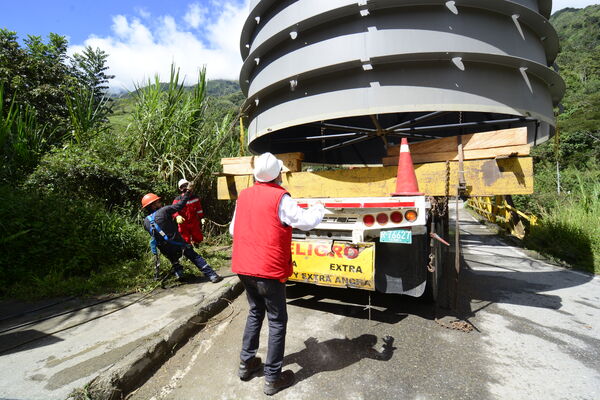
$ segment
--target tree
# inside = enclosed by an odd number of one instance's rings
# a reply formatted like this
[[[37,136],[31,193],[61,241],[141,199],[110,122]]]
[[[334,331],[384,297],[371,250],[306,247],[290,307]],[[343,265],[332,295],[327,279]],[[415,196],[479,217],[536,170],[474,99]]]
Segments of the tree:
[[[68,43],[65,37],[51,33],[46,42],[39,36],[29,36],[23,41],[24,46],[19,45],[17,33],[0,28],[0,147],[3,164],[1,169],[4,179],[18,180],[33,169],[43,154],[53,146],[61,144],[69,138],[79,144],[93,136],[107,129],[111,105],[107,96],[108,82],[113,76],[107,74],[106,60],[108,56],[104,51],[87,47],[82,54],[76,54],[72,59],[67,56]]]
[[[77,85],[74,89],[72,95],[66,98],[70,117],[72,138],[79,144],[93,136],[108,129],[108,117],[112,112],[113,102],[107,93],[109,80],[115,77],[106,73],[109,67],[106,65],[108,54],[99,48],[93,49],[88,45],[81,54],[75,53],[71,61],[74,75],[77,81]]]
[[[89,46],[86,46],[82,54],[76,53],[73,57],[73,63],[76,68],[76,74],[80,82],[93,92],[95,97],[99,99],[105,96],[108,89],[108,84],[109,80],[114,78],[114,75],[109,75],[105,72],[110,68],[106,65],[108,54],[99,48],[93,49]]]
[[[104,116],[106,118],[112,111],[111,109],[112,103],[107,94],[109,81],[114,78],[114,75],[107,74],[108,67],[107,64],[108,54],[99,48],[94,49],[88,45],[81,54],[78,53],[74,54],[72,62],[74,69],[74,73],[79,83],[90,92],[93,97],[96,106],[106,103],[103,108],[106,113]]]
[[[24,41],[25,47],[20,47],[16,33],[0,28],[0,83],[4,88],[4,106],[7,110],[15,100],[18,105],[31,107],[39,124],[43,126],[47,125],[64,133],[67,129],[69,115],[65,99],[75,82],[71,69],[65,62],[67,58],[67,41],[65,37],[51,33],[48,37],[48,43],[44,42],[40,36],[28,36]]]

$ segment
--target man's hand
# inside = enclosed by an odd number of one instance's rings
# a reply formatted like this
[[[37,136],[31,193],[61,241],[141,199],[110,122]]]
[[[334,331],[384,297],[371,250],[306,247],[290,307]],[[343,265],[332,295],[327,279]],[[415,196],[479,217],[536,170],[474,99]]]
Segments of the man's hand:
[[[176,215],[176,220],[177,224],[180,224],[184,222],[186,220],[183,217],[178,215],[177,217]]]
[[[189,183],[187,187],[187,191],[192,192],[193,194],[194,190],[194,182],[190,182],[192,183]]]

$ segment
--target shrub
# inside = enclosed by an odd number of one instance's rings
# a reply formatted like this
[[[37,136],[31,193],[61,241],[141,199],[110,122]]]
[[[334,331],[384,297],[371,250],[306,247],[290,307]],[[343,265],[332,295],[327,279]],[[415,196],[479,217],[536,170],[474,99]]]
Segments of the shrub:
[[[27,286],[35,286],[45,279],[52,281],[80,278],[86,279],[102,273],[105,268],[117,266],[126,266],[127,262],[139,260],[148,252],[148,238],[140,224],[116,209],[109,213],[100,203],[86,202],[58,194],[20,190],[5,186],[0,186],[0,229],[8,234],[0,239],[0,288],[0,295],[12,293],[11,287],[16,285]],[[110,285],[104,289],[110,290]]]
[[[36,169],[29,177],[24,187],[31,191],[41,191],[79,199],[100,202],[108,209],[116,207],[126,207],[134,214],[139,208],[139,200],[146,192],[156,192],[163,195],[169,194],[170,188],[158,181],[155,169],[147,162],[143,160],[133,160],[127,150],[117,140],[107,133],[95,139],[91,146],[84,147],[77,145],[71,145],[62,149],[56,149],[44,157]]]

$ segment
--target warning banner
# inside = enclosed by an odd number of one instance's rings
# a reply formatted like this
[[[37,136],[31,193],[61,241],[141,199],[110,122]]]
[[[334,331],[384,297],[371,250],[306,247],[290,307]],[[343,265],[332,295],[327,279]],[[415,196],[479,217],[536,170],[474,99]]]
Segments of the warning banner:
[[[374,270],[375,250],[374,243],[365,243],[355,244],[317,240],[311,241],[292,241],[292,256],[294,272],[288,280],[327,286],[356,288],[375,291],[374,276]]]

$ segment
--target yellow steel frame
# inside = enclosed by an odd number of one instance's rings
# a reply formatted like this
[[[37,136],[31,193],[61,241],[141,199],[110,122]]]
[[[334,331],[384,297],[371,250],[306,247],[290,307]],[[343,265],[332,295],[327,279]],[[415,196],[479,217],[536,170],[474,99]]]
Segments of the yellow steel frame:
[[[468,199],[467,205],[487,220],[500,226],[512,235],[522,239],[525,235],[525,224],[532,226],[537,225],[538,219],[535,215],[524,213],[511,206],[507,201],[506,196],[492,196],[488,197],[472,197]]]
[[[397,167],[368,167],[366,168],[344,169],[314,172],[291,172],[283,174],[283,185],[294,198],[334,197],[387,197],[396,191]],[[533,194],[533,163],[531,157],[512,157],[507,159],[469,160],[464,162],[464,172],[466,184],[466,195],[473,196]],[[459,184],[459,162],[439,163],[415,164],[415,173],[418,181],[419,191],[429,196],[449,196],[449,188]],[[218,200],[235,200],[239,192],[253,184],[252,174],[246,175],[235,175],[219,176],[217,186]]]

